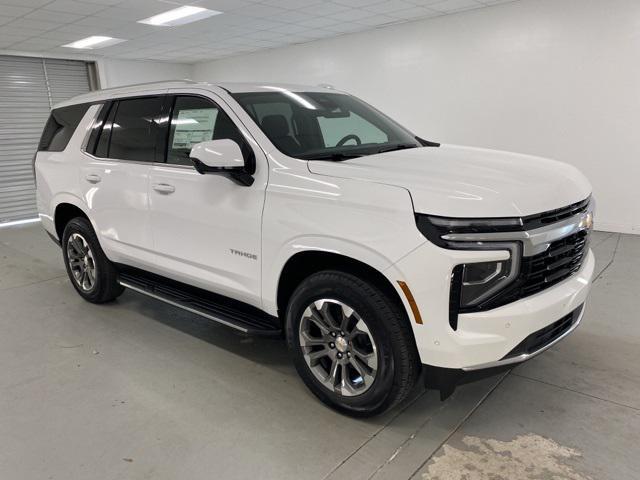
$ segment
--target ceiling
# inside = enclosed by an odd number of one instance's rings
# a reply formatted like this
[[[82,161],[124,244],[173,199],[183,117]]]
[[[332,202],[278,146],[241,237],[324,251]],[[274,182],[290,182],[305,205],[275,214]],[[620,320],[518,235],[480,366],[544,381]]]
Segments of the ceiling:
[[[0,50],[67,55],[78,51],[60,46],[93,35],[104,35],[128,40],[122,43],[101,49],[81,51],[93,55],[127,59],[143,59],[172,62],[191,63],[315,40],[410,21],[484,7],[513,0],[262,0],[26,0],[0,0]],[[174,8],[182,4],[196,5],[225,13],[186,25],[171,27],[159,27],[136,23],[137,21]]]

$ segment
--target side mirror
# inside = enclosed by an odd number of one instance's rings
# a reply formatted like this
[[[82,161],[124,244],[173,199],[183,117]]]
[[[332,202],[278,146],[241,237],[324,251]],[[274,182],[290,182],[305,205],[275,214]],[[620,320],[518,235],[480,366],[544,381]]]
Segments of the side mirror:
[[[253,183],[253,178],[245,170],[245,163],[241,149],[235,141],[228,139],[220,139],[201,142],[194,145],[191,150],[190,157],[196,170],[201,174],[207,174],[220,173],[227,174],[239,183],[249,186]]]

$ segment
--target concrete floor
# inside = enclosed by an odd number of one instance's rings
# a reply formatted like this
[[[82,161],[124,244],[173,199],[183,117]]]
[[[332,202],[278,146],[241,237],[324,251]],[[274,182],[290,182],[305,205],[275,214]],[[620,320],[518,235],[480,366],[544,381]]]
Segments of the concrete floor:
[[[640,292],[640,237],[595,232],[592,244],[598,258],[598,275],[583,324],[574,334],[549,351],[508,374],[461,387],[444,403],[434,393],[417,388],[410,402],[374,420],[354,420],[335,413],[317,402],[299,381],[281,340],[250,338],[129,291],[114,304],[98,306],[85,303],[70,286],[62,265],[61,252],[37,226],[0,230],[0,479],[245,479],[249,478],[280,479],[488,479],[565,478],[574,480],[638,478],[640,470],[640,328],[635,300]]]

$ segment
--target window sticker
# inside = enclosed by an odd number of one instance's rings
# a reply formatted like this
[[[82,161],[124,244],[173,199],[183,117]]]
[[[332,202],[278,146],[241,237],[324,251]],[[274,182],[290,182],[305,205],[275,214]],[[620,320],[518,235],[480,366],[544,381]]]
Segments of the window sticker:
[[[177,119],[175,117],[172,122],[175,127],[171,149],[191,149],[195,144],[212,139],[216,119],[219,110],[215,108],[204,108],[202,109],[187,109],[179,111]]]

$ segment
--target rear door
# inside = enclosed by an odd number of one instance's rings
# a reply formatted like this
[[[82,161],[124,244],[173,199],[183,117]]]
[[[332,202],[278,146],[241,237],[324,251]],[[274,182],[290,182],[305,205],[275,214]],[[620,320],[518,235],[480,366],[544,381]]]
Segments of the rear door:
[[[161,135],[160,123],[164,98],[162,94],[139,97],[122,98],[107,105],[89,140],[87,151],[88,160],[80,170],[80,179],[85,201],[89,208],[103,247],[112,260],[142,266],[154,260],[151,251],[152,246],[147,189],[150,168],[156,158],[158,141]]]
[[[169,90],[170,122],[165,147],[165,163],[151,167],[149,186],[150,209],[155,251],[161,258],[158,263],[161,273],[175,279],[258,306],[260,305],[261,239],[261,224],[267,179],[266,159],[261,150],[251,145],[242,125],[231,109],[212,93],[197,94]],[[200,175],[195,169],[189,157],[190,148],[196,143],[213,139],[230,139],[241,145],[246,163],[255,162],[254,183],[250,186],[240,185],[223,174]]]

